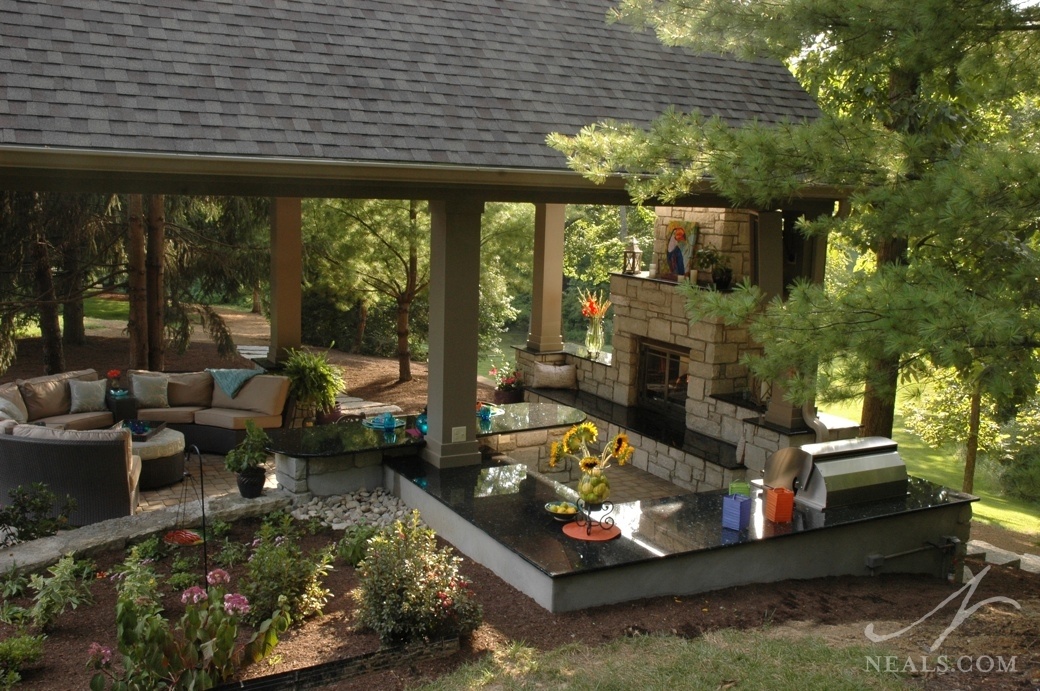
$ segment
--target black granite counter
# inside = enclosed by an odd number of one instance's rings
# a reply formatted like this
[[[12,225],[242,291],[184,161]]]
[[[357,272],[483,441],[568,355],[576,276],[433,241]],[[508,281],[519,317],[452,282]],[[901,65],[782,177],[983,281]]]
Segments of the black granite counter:
[[[567,427],[585,421],[587,415],[580,410],[569,406],[552,403],[526,403],[521,403],[498,405],[490,404],[494,413],[502,410],[501,414],[493,414],[486,422],[478,418],[477,437],[563,427]]]
[[[561,524],[543,510],[547,501],[576,498],[569,488],[528,472],[526,466],[486,461],[479,466],[439,470],[417,459],[398,459],[387,462],[394,470],[546,574],[554,578],[661,558],[666,558],[833,527],[972,501],[976,499],[918,478],[911,478],[907,497],[829,509],[824,512],[796,506],[792,522],[780,524],[765,520],[762,499],[756,499],[749,528],[739,532],[721,528],[723,491],[711,492],[616,504],[611,515],[623,536],[608,542],[585,542],[565,536]]]

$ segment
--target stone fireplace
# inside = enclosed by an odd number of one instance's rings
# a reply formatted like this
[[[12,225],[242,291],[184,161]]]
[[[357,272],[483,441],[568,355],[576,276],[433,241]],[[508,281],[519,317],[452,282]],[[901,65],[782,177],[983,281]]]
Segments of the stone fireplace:
[[[823,262],[824,243],[783,237],[795,229],[782,213],[762,213],[743,210],[658,207],[654,246],[649,258],[650,271],[632,275],[612,274],[609,292],[614,311],[613,352],[590,358],[581,346],[566,344],[563,351],[546,353],[519,347],[516,359],[530,386],[533,361],[575,365],[579,391],[529,389],[528,400],[553,400],[581,407],[610,437],[624,429],[637,449],[633,464],[675,484],[697,491],[724,488],[730,481],[760,474],[768,457],[778,449],[816,441],[799,412],[767,389],[755,382],[742,358],[759,350],[744,328],[727,326],[719,319],[706,319],[691,324],[677,281],[697,281],[696,264],[687,276],[674,277],[667,274],[669,236],[676,220],[697,231],[694,247],[711,247],[727,257],[737,282],[748,276],[755,283],[779,291],[792,275],[810,273]],[[855,436],[859,428],[850,422],[835,437]]]

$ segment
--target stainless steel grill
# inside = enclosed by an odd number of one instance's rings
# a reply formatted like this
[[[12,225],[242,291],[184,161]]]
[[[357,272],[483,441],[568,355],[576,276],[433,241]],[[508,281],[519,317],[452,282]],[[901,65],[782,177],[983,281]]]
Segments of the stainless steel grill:
[[[905,464],[898,452],[896,441],[881,437],[868,437],[787,448],[774,452],[766,462],[763,484],[773,487],[784,487],[794,490],[796,503],[820,510],[834,507],[906,496],[908,482]]]

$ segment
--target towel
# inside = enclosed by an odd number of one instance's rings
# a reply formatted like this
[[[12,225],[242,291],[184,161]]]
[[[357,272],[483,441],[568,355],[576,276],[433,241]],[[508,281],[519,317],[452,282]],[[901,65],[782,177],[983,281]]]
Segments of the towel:
[[[243,386],[253,377],[261,374],[264,370],[256,369],[206,369],[212,375],[215,382],[225,394],[232,398],[234,398]]]

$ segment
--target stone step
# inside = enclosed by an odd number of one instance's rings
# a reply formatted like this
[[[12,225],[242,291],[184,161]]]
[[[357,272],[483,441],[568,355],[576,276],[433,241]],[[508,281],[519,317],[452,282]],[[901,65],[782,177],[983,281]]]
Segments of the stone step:
[[[1021,564],[1019,568],[1027,572],[1040,574],[1040,556],[1028,553],[1021,555]]]
[[[976,556],[984,559],[986,563],[992,564],[1009,566],[1015,568],[1020,568],[1021,564],[1021,557],[1016,553],[996,547],[984,541],[978,540],[970,540],[967,547],[967,556]]]

